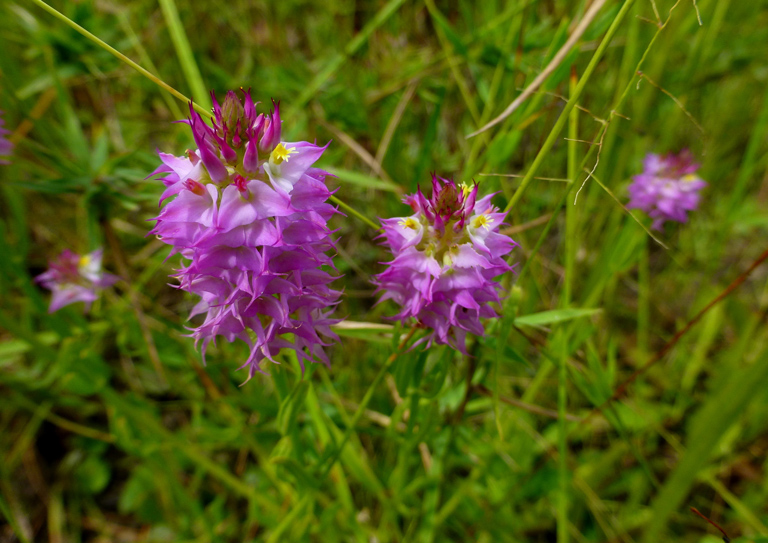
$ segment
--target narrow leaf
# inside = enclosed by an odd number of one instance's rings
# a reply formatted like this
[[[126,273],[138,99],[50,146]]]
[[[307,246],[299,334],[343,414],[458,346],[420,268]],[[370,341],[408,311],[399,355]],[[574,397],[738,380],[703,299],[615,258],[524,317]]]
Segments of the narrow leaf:
[[[600,308],[586,309],[571,308],[573,309],[562,309],[546,311],[518,317],[514,321],[514,325],[535,326],[542,326],[566,321],[582,317],[592,316],[602,311]]]

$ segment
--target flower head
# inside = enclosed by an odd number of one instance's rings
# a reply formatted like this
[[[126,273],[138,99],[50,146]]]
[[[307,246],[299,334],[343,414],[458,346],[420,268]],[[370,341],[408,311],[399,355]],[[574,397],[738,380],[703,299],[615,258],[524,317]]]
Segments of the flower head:
[[[654,219],[652,228],[659,230],[665,221],[670,220],[683,223],[687,221],[687,212],[696,209],[700,198],[699,191],[708,184],[694,174],[700,165],[693,161],[690,152],[686,150],[678,154],[669,154],[662,156],[649,153],[644,160],[644,169],[642,173],[633,177],[633,183],[629,186],[630,200],[627,207],[641,209]]]
[[[341,293],[329,286],[336,278],[330,253],[335,247],[327,221],[338,211],[326,201],[331,194],[324,182],[327,172],[311,167],[326,149],[308,142],[283,142],[278,103],[269,114],[259,114],[248,91],[242,101],[230,90],[220,106],[214,97],[214,126],[210,126],[190,107],[190,124],[197,147],[181,157],[160,153],[162,163],[153,174],[161,174],[166,188],[159,202],[174,198],[162,208],[152,233],[182,255],[184,264],[175,273],[180,288],[201,297],[190,316],[204,314],[202,324],[191,329],[196,342],[202,343],[203,356],[207,345],[219,335],[231,342],[240,339],[250,346],[250,355],[242,367],[249,367],[249,379],[283,348],[295,349],[301,365],[314,359],[330,363],[322,348],[338,338],[329,327],[339,321],[331,316]]]
[[[498,316],[490,303],[500,301],[500,285],[492,279],[512,269],[503,259],[517,244],[498,230],[506,215],[490,203],[492,194],[477,200],[477,186],[458,185],[453,181],[433,176],[431,198],[426,198],[420,189],[403,199],[415,213],[407,217],[382,219],[384,244],[392,251],[394,257],[385,271],[373,278],[378,291],[383,293],[380,301],[392,298],[402,309],[394,318],[405,321],[414,318],[419,324],[433,330],[425,339],[430,343],[448,344],[464,352],[466,333],[482,335],[484,329],[479,319]]]
[[[7,160],[7,159],[11,154],[13,148],[13,144],[8,140],[6,136],[11,132],[4,128],[5,122],[2,116],[3,112],[0,110],[0,164],[7,164],[11,161]]]
[[[49,263],[49,269],[34,280],[53,292],[49,309],[49,313],[53,313],[62,307],[80,301],[85,302],[87,312],[91,305],[98,297],[98,291],[115,283],[119,278],[101,270],[103,252],[101,248],[89,254],[81,256],[65,249],[57,258]]]

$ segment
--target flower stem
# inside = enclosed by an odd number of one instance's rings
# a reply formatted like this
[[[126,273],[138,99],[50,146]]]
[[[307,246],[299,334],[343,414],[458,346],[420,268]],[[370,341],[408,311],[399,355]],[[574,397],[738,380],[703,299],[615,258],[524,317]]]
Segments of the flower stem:
[[[371,227],[376,230],[380,230],[382,228],[370,219],[349,205],[334,196],[330,196],[330,200],[338,205],[364,222]]]
[[[396,351],[390,355],[369,387],[344,433],[338,446],[323,469],[320,476],[320,481],[324,480],[342,453],[344,448],[372,397],[374,392],[380,383],[384,378],[387,372],[408,343],[412,338],[417,330],[415,325],[401,341]]]
[[[122,53],[105,42],[52,7],[42,0],[29,0],[33,3],[37,5],[87,38],[109,52],[116,57],[159,86],[172,95],[185,103],[190,103],[190,99],[145,69]],[[214,117],[211,113],[196,103],[193,103],[193,107],[200,113],[210,118]]]

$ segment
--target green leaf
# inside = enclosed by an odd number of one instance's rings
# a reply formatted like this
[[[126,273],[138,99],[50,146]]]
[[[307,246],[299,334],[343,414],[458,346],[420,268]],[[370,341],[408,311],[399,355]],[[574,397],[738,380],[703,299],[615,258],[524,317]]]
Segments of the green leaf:
[[[109,153],[109,141],[108,136],[105,130],[101,130],[96,137],[90,159],[90,170],[92,174],[96,175],[102,167],[107,161]]]
[[[118,510],[123,513],[127,513],[135,511],[139,508],[144,501],[151,497],[155,483],[153,473],[143,465],[139,465],[137,468],[133,469],[129,478],[123,487],[118,503]]]
[[[333,331],[342,337],[346,337],[358,339],[369,342],[389,344],[395,329],[393,325],[377,323],[360,322],[350,321],[344,321],[333,326]]]
[[[91,494],[98,494],[106,487],[110,479],[110,470],[109,465],[98,456],[91,455],[87,457],[83,463],[77,466],[74,473],[81,487]]]
[[[542,312],[518,317],[514,321],[514,325],[535,326],[541,326],[558,323],[578,318],[595,315],[603,310],[599,308],[593,309],[582,309],[574,308],[572,309],[561,309]]]
[[[340,180],[347,183],[365,188],[370,188],[394,192],[401,192],[402,188],[396,184],[390,181],[380,179],[353,171],[336,168],[331,168],[325,167],[326,171],[337,177]]]

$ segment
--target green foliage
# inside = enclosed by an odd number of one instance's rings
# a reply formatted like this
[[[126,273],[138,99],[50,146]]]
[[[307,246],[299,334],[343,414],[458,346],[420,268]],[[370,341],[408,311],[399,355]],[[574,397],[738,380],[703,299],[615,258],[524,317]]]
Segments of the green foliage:
[[[0,539],[12,541],[439,541],[718,542],[720,532],[688,511],[693,506],[723,527],[734,542],[768,541],[768,488],[763,481],[768,436],[767,280],[763,263],[600,414],[593,412],[765,250],[768,110],[768,3],[721,0],[608,2],[543,86],[497,127],[470,139],[465,137],[497,116],[546,66],[593,3],[579,0],[310,2],[53,2],[52,6],[189,97],[205,103],[207,89],[250,88],[261,104],[280,98],[287,140],[333,141],[321,160],[346,216],[335,217],[343,288],[341,344],[331,349],[331,367],[306,367],[287,354],[245,384],[245,346],[219,341],[203,364],[183,326],[193,300],[166,284],[177,261],[162,243],[145,237],[163,185],[146,177],[157,165],[156,149],[180,155],[193,144],[185,126],[171,123],[188,107],[31,0],[0,0],[0,109],[16,144],[11,165],[0,165],[0,510]],[[483,338],[470,338],[468,358],[445,346],[409,348],[422,334],[383,319],[395,311],[389,302],[375,306],[370,278],[388,257],[376,242],[375,219],[407,214],[401,196],[428,182],[429,172],[478,182],[500,208],[514,202],[506,222],[520,247],[512,251],[517,273],[500,279],[509,294]],[[626,186],[646,153],[687,148],[700,158],[706,187],[701,206],[685,225],[668,224],[656,242],[606,191],[626,203]],[[47,314],[48,295],[32,281],[64,247],[82,253],[104,246],[105,266],[123,279],[84,315],[77,305]],[[565,103],[576,92],[578,109]]]

